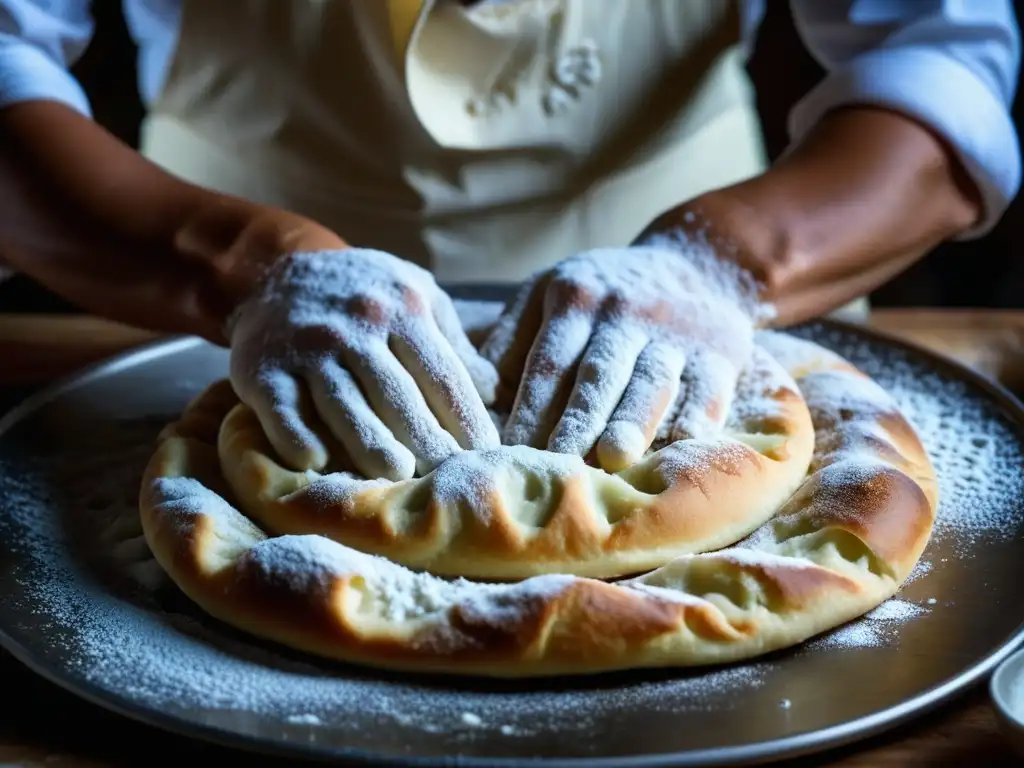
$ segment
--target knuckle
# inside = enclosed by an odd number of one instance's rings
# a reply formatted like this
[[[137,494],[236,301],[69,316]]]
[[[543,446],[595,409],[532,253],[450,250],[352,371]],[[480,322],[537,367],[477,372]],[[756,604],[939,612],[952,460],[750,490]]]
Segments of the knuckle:
[[[423,314],[426,310],[426,304],[420,292],[409,286],[405,285],[400,285],[397,292],[403,310],[408,314],[419,315]]]
[[[725,417],[723,399],[720,397],[712,397],[707,403],[703,413],[709,422],[716,423]]]
[[[640,318],[652,324],[660,326],[673,324],[677,321],[675,309],[671,303],[663,299],[658,299],[650,304],[641,308],[637,313]]]
[[[611,363],[611,359],[607,357],[592,356],[585,359],[579,363],[577,371],[577,377],[580,381],[591,382],[598,380]]]
[[[636,309],[620,289],[613,289],[604,299],[601,306],[602,315],[613,318],[625,317],[636,314]]]
[[[548,293],[551,309],[586,311],[592,311],[597,303],[597,298],[592,291],[569,276],[559,275],[553,279],[549,286]]]
[[[319,324],[297,328],[293,337],[294,348],[309,350],[324,350],[337,348],[343,345],[345,341],[343,331],[335,326]]]
[[[347,299],[345,310],[348,315],[372,325],[381,325],[387,322],[388,316],[387,309],[382,301],[371,296],[362,294]]]

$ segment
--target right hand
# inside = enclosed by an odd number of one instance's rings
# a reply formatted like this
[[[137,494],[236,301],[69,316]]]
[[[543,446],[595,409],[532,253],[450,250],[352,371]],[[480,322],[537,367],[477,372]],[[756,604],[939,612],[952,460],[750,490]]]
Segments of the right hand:
[[[340,442],[359,471],[367,477],[400,480],[427,473],[459,449],[485,449],[500,445],[499,434],[485,406],[493,401],[498,376],[493,366],[479,355],[463,331],[451,301],[426,270],[384,252],[351,248],[340,250],[293,253],[274,264],[255,293],[239,305],[229,324],[231,346],[230,377],[239,398],[254,410],[274,448],[285,462],[297,469],[324,469],[329,451],[313,426],[317,416]]]
[[[595,249],[571,257],[529,280],[498,320],[480,351],[498,368],[504,384],[501,405],[511,405],[504,436],[505,444],[522,445],[586,457],[594,451],[598,464],[613,473],[637,463],[656,441],[711,438],[724,426],[740,373],[752,353],[755,325],[754,305],[742,273],[703,240],[682,236],[653,238],[650,244],[623,248]]]

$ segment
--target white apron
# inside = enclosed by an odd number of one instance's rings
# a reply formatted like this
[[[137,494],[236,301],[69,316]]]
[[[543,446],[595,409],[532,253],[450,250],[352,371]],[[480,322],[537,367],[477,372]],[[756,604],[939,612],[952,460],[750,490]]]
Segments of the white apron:
[[[466,9],[451,0],[184,0],[180,35],[163,91],[142,127],[142,152],[167,170],[196,184],[303,214],[332,229],[351,244],[386,250],[430,268],[441,282],[515,281],[591,246],[626,246],[654,217],[698,194],[754,176],[766,167],[759,122],[743,64],[740,12],[734,0],[514,0]]]

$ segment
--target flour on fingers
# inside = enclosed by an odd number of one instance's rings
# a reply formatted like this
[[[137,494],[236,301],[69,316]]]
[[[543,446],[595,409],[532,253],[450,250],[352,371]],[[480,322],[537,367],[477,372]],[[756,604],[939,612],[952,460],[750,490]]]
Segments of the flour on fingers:
[[[345,449],[356,468],[367,477],[378,477],[396,481],[411,478],[415,472],[415,458],[411,451],[400,443],[368,403],[352,374],[333,359],[324,359],[307,376],[310,392],[321,418]]]
[[[635,363],[648,341],[644,329],[633,323],[600,324],[587,348],[578,367],[573,392],[549,440],[548,449],[557,453],[568,453],[581,456],[587,455],[600,437],[628,386],[633,375]]]
[[[542,327],[530,351],[515,402],[503,434],[503,442],[510,445],[545,446],[572,389],[577,366],[590,340],[594,322],[593,317],[582,311],[571,311],[550,316]]]
[[[354,249],[292,254],[272,266],[259,289],[236,309],[230,326],[232,379],[243,401],[255,408],[285,455],[298,466],[324,466],[327,451],[298,414],[296,382],[300,378],[315,384],[319,409],[349,450],[357,454],[356,444],[370,455],[353,457],[354,462],[387,478],[407,476],[411,452],[418,472],[427,472],[460,448],[460,443],[474,447],[494,444],[496,437],[483,400],[492,399],[497,375],[490,363],[470,349],[464,333],[455,327],[451,302],[426,270],[382,251]],[[400,364],[387,344],[395,337],[406,340],[403,355],[418,379]],[[359,382],[357,387],[349,386],[334,365],[337,360]],[[264,369],[277,372],[257,383],[256,376]],[[442,415],[441,424],[431,409],[432,403]],[[409,333],[416,328],[434,329],[430,332]],[[391,440],[377,424],[384,424]]]
[[[327,447],[309,426],[302,412],[311,410],[305,402],[301,384],[294,376],[285,371],[270,369],[261,372],[253,379],[236,388],[254,410],[276,451],[295,469],[323,469],[328,459]]]
[[[680,382],[686,359],[684,352],[672,345],[652,341],[641,352],[633,369],[629,384],[598,443],[597,454],[601,467],[610,472],[617,472],[638,462],[654,442],[659,426],[666,421],[680,391]]]

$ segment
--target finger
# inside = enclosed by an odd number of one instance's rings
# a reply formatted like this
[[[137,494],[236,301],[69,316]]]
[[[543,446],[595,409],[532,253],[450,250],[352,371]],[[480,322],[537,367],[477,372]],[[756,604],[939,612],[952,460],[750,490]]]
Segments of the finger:
[[[574,387],[566,408],[561,415],[548,443],[548,449],[554,452],[585,456],[600,437],[631,380],[635,363],[647,343],[647,336],[638,326],[608,323],[599,325],[579,364]]]
[[[495,366],[499,377],[499,387],[496,398],[497,404],[508,406],[515,397],[531,347],[542,325],[545,295],[548,282],[547,273],[538,273],[523,284],[496,322],[491,332],[481,347],[481,355]]]
[[[284,463],[297,470],[322,470],[326,464],[328,457],[327,449],[323,442],[308,425],[303,413],[309,413],[310,409],[303,401],[303,393],[298,381],[290,374],[281,370],[261,371],[238,390],[239,398],[253,409],[269,441]]]
[[[550,434],[557,421],[560,406],[567,403],[576,367],[589,341],[593,325],[592,315],[582,311],[554,314],[546,321],[530,351],[516,398],[504,432],[504,443],[512,445],[527,445],[539,448],[546,446]]]
[[[675,441],[693,438],[700,439],[713,436],[724,426],[735,391],[739,372],[737,366],[717,352],[702,349],[693,353],[687,360],[682,377],[682,385],[685,389],[685,397],[671,430],[671,439]]]
[[[606,471],[617,472],[640,461],[652,444],[659,429],[676,400],[680,387],[680,378],[684,369],[685,355],[680,348],[667,344],[655,342],[646,346],[640,354],[633,369],[632,377],[597,446],[598,462]]]
[[[387,427],[373,411],[351,373],[340,366],[336,360],[327,357],[306,375],[313,401],[323,421],[344,447],[356,469],[368,479],[383,478],[396,481],[412,478],[415,473],[416,461],[412,453],[398,441]]]
[[[433,304],[433,316],[439,330],[464,366],[477,392],[485,405],[492,405],[495,399],[498,385],[498,372],[492,362],[481,355],[473,345],[467,335],[451,300],[443,291],[439,291],[440,295]]]
[[[412,377],[441,427],[453,435],[464,449],[482,449],[498,447],[500,443],[499,435],[465,367],[441,333],[428,322],[412,321],[390,339],[392,351]]]
[[[422,475],[428,473],[448,457],[460,450],[454,437],[443,429],[434,416],[415,381],[383,341],[374,340],[365,347],[345,351],[345,365],[356,377],[373,409],[399,442],[415,455],[417,472]]]

